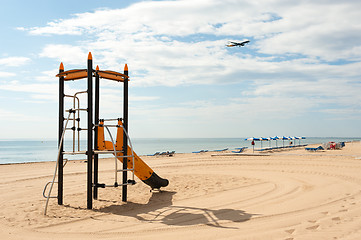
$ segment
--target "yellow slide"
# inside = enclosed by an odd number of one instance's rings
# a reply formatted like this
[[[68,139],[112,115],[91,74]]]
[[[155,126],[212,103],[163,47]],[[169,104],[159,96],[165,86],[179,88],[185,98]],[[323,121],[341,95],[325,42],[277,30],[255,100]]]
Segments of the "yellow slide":
[[[153,189],[159,189],[162,187],[166,187],[169,183],[169,181],[158,176],[139,156],[133,151],[134,157],[134,172],[137,177]],[[104,122],[101,121],[98,130],[98,150],[108,150],[113,151],[114,149],[112,142],[108,141],[105,141],[104,132]],[[123,128],[118,126],[117,131],[117,138],[116,142],[115,147],[117,151],[121,151],[123,147]],[[133,159],[128,157],[127,167],[129,169],[133,168]],[[119,156],[123,156],[123,153],[117,153],[117,159],[123,163],[123,158]],[[132,150],[128,145],[127,154],[131,156]],[[118,125],[122,126],[122,122],[118,119]]]

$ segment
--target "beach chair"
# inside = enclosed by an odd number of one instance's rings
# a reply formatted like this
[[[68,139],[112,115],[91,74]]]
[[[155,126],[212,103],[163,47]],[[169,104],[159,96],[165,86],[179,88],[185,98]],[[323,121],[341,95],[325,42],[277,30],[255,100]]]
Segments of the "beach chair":
[[[191,153],[201,153],[208,152],[208,150],[201,150],[199,151],[195,151]]]
[[[222,152],[228,150],[228,148],[224,148],[226,149],[214,150],[214,152]]]
[[[146,155],[149,156],[156,156],[160,154],[160,152],[155,152],[154,154]]]
[[[247,147],[243,147],[241,148],[237,148],[236,147],[237,151],[231,151],[234,153],[240,153],[244,151]]]
[[[313,152],[317,151],[320,151],[325,149],[321,146],[320,146],[316,148],[305,148],[305,150],[310,151],[315,151]]]

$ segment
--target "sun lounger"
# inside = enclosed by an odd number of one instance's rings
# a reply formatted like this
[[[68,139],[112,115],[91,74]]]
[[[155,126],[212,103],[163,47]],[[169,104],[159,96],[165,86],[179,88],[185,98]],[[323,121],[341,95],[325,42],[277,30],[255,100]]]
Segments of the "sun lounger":
[[[146,156],[156,156],[160,154],[160,152],[156,152],[156,153],[148,155]]]
[[[247,147],[244,147],[240,148],[235,148],[239,150],[236,151],[231,151],[234,153],[240,153],[244,151]]]
[[[208,152],[208,150],[201,150],[199,151],[195,151],[191,153],[201,153]]]
[[[321,146],[320,146],[316,148],[305,148],[305,150],[310,151],[320,151],[325,149]]]
[[[214,150],[214,152],[220,152],[228,150],[228,148],[226,148],[224,149],[218,150]]]

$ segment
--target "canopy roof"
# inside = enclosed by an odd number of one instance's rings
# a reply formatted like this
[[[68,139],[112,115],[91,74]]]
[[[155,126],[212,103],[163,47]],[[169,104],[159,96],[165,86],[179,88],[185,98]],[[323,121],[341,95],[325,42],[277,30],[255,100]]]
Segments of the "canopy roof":
[[[75,70],[70,70],[57,74],[56,77],[64,77],[64,79],[65,81],[74,80],[85,78],[88,76],[87,69],[73,69]],[[98,74],[100,78],[102,78],[116,81],[120,82],[124,82],[125,79],[129,79],[129,77],[127,75],[117,72],[109,70],[103,70],[105,71],[100,70],[94,71],[94,72]]]

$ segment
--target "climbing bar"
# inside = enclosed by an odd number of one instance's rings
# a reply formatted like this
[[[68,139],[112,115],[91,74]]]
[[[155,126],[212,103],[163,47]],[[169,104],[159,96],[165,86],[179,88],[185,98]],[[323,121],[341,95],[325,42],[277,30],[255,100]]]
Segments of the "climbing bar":
[[[75,151],[71,152],[63,152],[63,154],[74,155],[86,154],[86,151]]]
[[[135,183],[131,182],[129,183],[122,184],[124,183],[120,184],[106,185],[99,184],[102,186],[98,186],[102,188],[111,187],[117,187],[127,185],[135,185]]]
[[[103,121],[118,121],[120,119],[121,121],[121,118],[117,118],[115,119],[100,119]]]
[[[76,109],[65,110],[66,112],[70,112],[73,113],[73,111],[88,111],[88,109],[85,109],[80,108]]]
[[[49,181],[45,186],[43,192],[43,197],[46,198],[57,198],[57,196],[46,196],[45,193],[49,184],[52,184],[52,181]],[[55,181],[54,183],[59,183]]]
[[[126,169],[118,169],[117,172],[131,171],[134,171],[134,168],[128,169],[130,168]]]
[[[105,127],[117,127],[118,128],[123,126],[120,125],[109,125],[101,124],[97,124],[94,126]]]
[[[94,151],[95,154],[114,154],[114,150],[107,150],[105,151]],[[123,151],[116,151],[116,153],[123,153]]]
[[[64,151],[63,154],[74,155],[86,154],[86,151]],[[114,151],[112,150],[109,150],[105,151],[92,151],[96,154],[114,154]],[[117,156],[121,158],[124,157],[132,157],[132,155],[128,155],[130,156]],[[123,151],[116,151],[116,153],[123,153]]]
[[[133,155],[128,155],[124,156],[117,156],[117,158],[132,158],[135,156]],[[122,152],[123,152],[123,151],[122,150]]]

